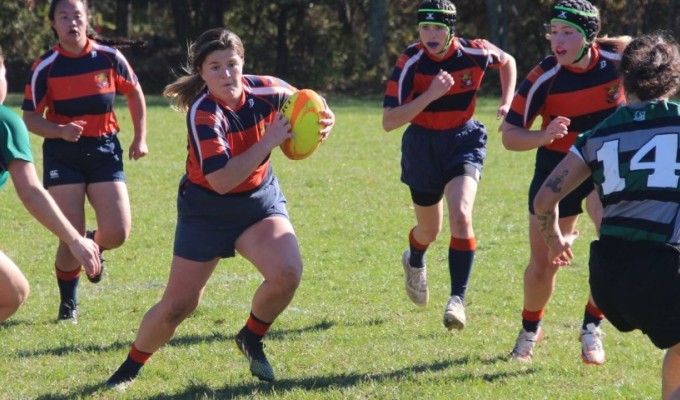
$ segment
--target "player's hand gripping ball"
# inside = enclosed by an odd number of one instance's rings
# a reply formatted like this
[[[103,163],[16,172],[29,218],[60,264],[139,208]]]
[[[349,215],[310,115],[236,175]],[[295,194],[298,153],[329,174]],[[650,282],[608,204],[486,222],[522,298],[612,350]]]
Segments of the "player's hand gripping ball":
[[[326,108],[324,101],[317,93],[309,89],[301,89],[287,99],[280,111],[286,117],[290,123],[293,134],[292,138],[286,139],[280,146],[281,150],[289,159],[298,160],[306,158],[314,152],[322,141],[322,137],[320,133],[322,126],[318,121],[322,118],[321,111]]]

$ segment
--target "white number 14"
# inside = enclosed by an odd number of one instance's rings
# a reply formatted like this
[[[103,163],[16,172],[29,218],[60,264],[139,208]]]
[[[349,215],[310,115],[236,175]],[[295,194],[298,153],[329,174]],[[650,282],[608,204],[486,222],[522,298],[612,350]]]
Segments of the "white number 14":
[[[647,180],[647,186],[651,188],[676,188],[680,179],[676,171],[680,170],[680,164],[677,159],[679,135],[674,133],[656,135],[639,149],[630,160],[629,169],[633,171],[640,170],[653,170]],[[604,167],[604,180],[602,184],[603,194],[607,195],[625,189],[625,181],[621,177],[619,167],[619,140],[613,140],[604,143],[597,153],[598,161],[602,162]],[[654,161],[643,161],[644,156],[654,151]]]

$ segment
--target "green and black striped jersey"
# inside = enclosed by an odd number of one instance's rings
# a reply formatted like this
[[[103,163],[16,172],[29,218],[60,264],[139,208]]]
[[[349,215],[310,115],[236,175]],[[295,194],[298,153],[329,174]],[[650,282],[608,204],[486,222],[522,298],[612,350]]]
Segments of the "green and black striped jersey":
[[[680,243],[680,103],[660,100],[639,105],[622,106],[593,129],[580,135],[571,150],[585,162],[590,169],[604,209],[600,235],[612,236],[629,240],[649,240],[657,242],[676,244]]]

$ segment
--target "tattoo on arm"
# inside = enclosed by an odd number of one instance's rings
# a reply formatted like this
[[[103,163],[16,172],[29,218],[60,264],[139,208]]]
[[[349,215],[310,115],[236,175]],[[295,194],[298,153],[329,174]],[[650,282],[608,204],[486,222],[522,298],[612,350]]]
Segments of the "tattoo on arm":
[[[549,243],[556,239],[558,236],[554,230],[555,220],[555,214],[556,213],[552,212],[548,214],[535,214],[537,220],[539,225],[539,229],[546,242]]]
[[[562,184],[564,179],[568,174],[568,170],[563,170],[560,174],[560,175],[550,180],[546,180],[545,184],[543,185],[550,189],[554,193],[559,193],[562,191],[561,184]]]

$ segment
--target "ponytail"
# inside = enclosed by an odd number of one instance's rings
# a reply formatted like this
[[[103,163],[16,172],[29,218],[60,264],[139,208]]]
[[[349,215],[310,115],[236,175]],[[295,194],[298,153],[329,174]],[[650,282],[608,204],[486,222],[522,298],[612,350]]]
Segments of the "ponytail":
[[[194,99],[205,89],[205,83],[201,77],[196,73],[193,74],[182,76],[166,86],[163,92],[163,96],[169,99],[173,108],[183,113],[186,113]]]

